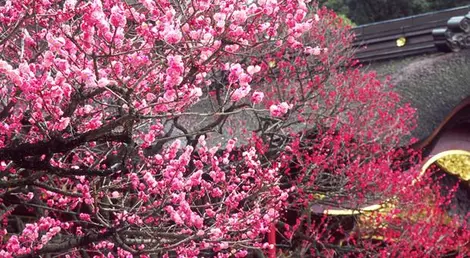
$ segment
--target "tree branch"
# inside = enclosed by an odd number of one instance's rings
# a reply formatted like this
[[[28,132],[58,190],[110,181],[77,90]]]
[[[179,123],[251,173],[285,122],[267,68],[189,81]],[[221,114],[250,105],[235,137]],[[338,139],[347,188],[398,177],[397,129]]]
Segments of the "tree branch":
[[[114,136],[110,134],[113,129],[129,120],[134,119],[130,116],[125,116],[108,123],[100,128],[82,134],[76,137],[65,139],[59,136],[50,140],[36,143],[24,143],[16,147],[6,148],[0,149],[0,157],[6,160],[13,160],[15,161],[24,160],[25,157],[45,155],[50,155],[56,153],[65,152],[79,146],[84,143],[98,140],[104,136],[107,141],[118,140],[123,140],[122,135]]]
[[[71,238],[67,241],[57,244],[48,244],[39,250],[27,255],[19,256],[21,258],[31,258],[38,257],[38,255],[48,253],[58,253],[73,249],[74,248],[83,247],[95,242],[101,241],[106,239],[114,234],[115,230],[108,230],[107,232],[98,234],[90,234],[83,237],[79,237]]]

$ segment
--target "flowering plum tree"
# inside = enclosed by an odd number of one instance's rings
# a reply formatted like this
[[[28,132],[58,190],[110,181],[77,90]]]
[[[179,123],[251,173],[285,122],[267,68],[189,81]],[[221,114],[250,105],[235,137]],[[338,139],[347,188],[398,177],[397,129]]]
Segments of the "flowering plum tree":
[[[413,109],[399,105],[399,97],[372,73],[364,73],[351,66],[350,35],[335,14],[302,0],[266,0],[248,1],[216,0],[29,0],[19,1],[1,0],[0,7],[0,203],[1,210],[0,251],[1,257],[35,257],[50,255],[73,257],[196,256],[241,257],[274,249],[265,239],[267,233],[277,230],[279,249],[287,244],[290,251],[312,256],[331,256],[340,252],[386,254],[429,253],[428,238],[435,253],[461,246],[462,241],[421,234],[416,242],[410,241],[422,229],[437,229],[436,221],[421,227],[403,223],[405,230],[386,237],[395,239],[379,246],[371,240],[348,234],[343,226],[335,226],[331,218],[316,215],[312,208],[320,204],[340,205],[354,201],[355,206],[394,197],[416,206],[422,203],[423,190],[408,187],[417,172],[404,172],[398,160],[404,150],[396,148],[413,127]],[[447,223],[438,229],[453,235],[454,227]],[[346,245],[333,236],[343,233]],[[398,216],[384,216],[391,224]],[[441,206],[435,203],[425,209],[434,210]]]

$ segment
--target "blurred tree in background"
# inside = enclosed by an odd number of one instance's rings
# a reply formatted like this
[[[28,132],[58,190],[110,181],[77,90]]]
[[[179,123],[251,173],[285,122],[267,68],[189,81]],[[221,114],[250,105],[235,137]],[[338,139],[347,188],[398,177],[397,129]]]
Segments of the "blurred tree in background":
[[[320,0],[319,3],[327,7],[347,16],[353,23],[358,25],[386,20],[414,15],[427,12],[435,11],[462,6],[470,4],[470,0],[388,0]]]

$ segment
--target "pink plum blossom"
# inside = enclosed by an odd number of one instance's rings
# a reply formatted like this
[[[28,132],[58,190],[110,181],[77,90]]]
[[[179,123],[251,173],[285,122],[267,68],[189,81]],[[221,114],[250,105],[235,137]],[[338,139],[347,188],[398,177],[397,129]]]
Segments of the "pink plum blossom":
[[[63,117],[59,120],[59,124],[58,122],[56,129],[59,131],[61,131],[65,129],[70,123],[70,117]]]
[[[276,117],[280,117],[287,113],[289,109],[293,108],[291,107],[293,106],[286,103],[287,102],[283,102],[277,105],[274,105],[274,104],[270,106],[270,112],[271,116]]]
[[[238,81],[241,74],[244,72],[243,69],[240,64],[232,64],[229,69],[230,73],[228,78],[230,83],[234,83]]]
[[[176,44],[181,41],[182,35],[180,31],[175,29],[170,29],[165,33],[164,37],[164,40],[169,44]]]
[[[257,104],[261,103],[264,97],[264,93],[259,91],[256,91],[252,94],[251,101],[253,104]]]
[[[239,45],[235,44],[231,45],[229,45],[225,46],[224,50],[231,53],[236,53],[237,51],[240,47]]]
[[[247,18],[247,16],[246,11],[242,10],[237,10],[232,13],[232,20],[234,23],[235,24],[241,24],[245,22]]]
[[[239,82],[240,86],[245,87],[249,86],[249,84],[252,80],[252,77],[249,75],[245,73],[241,73],[239,76]]]
[[[118,6],[114,6],[111,10],[110,22],[113,26],[118,27],[124,27],[126,24],[126,18],[123,12]]]
[[[257,65],[253,66],[251,65],[247,67],[247,73],[251,75],[252,75],[259,72],[261,69],[261,67]]]
[[[251,90],[251,87],[248,85],[247,85],[239,88],[234,91],[231,96],[231,100],[234,102],[236,102],[240,100],[246,96],[248,95]]]
[[[223,13],[217,12],[219,13],[215,13],[213,17],[216,22],[217,22],[216,26],[221,28],[225,26],[225,23],[226,15],[227,14]]]

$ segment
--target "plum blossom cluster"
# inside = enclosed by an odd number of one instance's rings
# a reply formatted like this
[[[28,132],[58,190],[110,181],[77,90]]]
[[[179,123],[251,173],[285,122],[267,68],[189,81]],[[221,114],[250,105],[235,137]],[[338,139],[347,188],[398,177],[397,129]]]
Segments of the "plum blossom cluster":
[[[26,224],[21,234],[12,236],[7,240],[5,244],[4,249],[0,249],[0,254],[4,257],[15,257],[18,255],[26,255],[42,248],[55,236],[63,229],[67,230],[69,228],[74,224],[67,222],[63,223],[57,220],[51,218],[47,218],[41,217],[38,221],[34,223],[30,223]],[[8,231],[4,230],[1,234],[3,239]]]
[[[220,154],[219,147],[208,147],[204,136],[200,136],[196,150],[189,145],[183,149],[179,141],[175,141],[164,152],[153,157],[149,157],[147,162],[138,169],[139,173],[130,173],[128,176],[132,194],[140,200],[135,212],[131,213],[127,211],[117,213],[113,223],[116,227],[127,225],[135,229],[144,225],[150,228],[168,226],[167,234],[169,238],[180,236],[188,237],[188,248],[197,242],[203,249],[225,252],[231,246],[227,243],[239,241],[243,239],[262,240],[262,236],[268,232],[270,224],[280,217],[279,211],[287,199],[287,191],[280,189],[275,182],[279,180],[278,167],[266,168],[261,167],[255,148],[245,151],[234,148],[235,140],[230,140],[224,151]],[[246,202],[254,192],[260,194],[257,203]],[[233,162],[231,156],[237,156],[241,158],[240,163]],[[193,170],[188,170],[190,161],[195,164]],[[191,254],[196,255],[200,254],[198,250],[191,250]],[[190,236],[199,236],[199,240],[192,240]],[[145,216],[148,212],[155,213],[152,217]],[[267,192],[263,193],[262,188],[269,188]],[[185,249],[187,254],[191,249]],[[179,226],[174,229],[171,225]],[[227,169],[232,172],[226,174]],[[201,203],[200,207],[194,203]],[[147,233],[152,234],[151,230]]]
[[[372,73],[364,73],[352,66],[350,43],[352,37],[335,14],[305,0],[211,1],[90,0],[22,1],[0,0],[0,204],[0,256],[133,257],[244,257],[261,252],[273,257],[289,253],[300,256],[330,255],[349,250],[351,256],[360,250],[374,256],[392,253],[445,251],[452,242],[417,232],[439,230],[456,239],[452,246],[462,250],[466,231],[454,233],[455,224],[423,223],[423,227],[412,227],[401,221],[402,231],[381,249],[372,241],[346,231],[346,227],[312,211],[321,204],[341,205],[353,201],[358,205],[376,199],[396,197],[417,204],[425,192],[421,189],[403,190],[412,177],[396,164],[408,160],[396,147],[413,128],[413,110],[407,105],[399,106],[400,98]],[[436,201],[434,209],[444,202]],[[387,222],[397,222],[387,217]]]
[[[290,105],[285,102],[283,102],[277,105],[271,105],[270,108],[270,114],[274,117],[280,117],[284,115],[288,112],[288,110],[292,108],[292,104]]]

